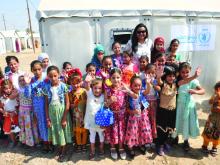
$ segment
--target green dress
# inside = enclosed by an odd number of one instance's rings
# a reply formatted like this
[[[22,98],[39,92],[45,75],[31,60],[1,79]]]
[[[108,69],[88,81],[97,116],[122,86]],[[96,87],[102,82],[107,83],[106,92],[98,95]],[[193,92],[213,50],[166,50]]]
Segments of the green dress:
[[[56,145],[63,146],[68,143],[71,143],[72,141],[72,135],[71,122],[69,113],[67,113],[66,120],[67,123],[65,128],[62,128],[61,122],[65,109],[65,95],[68,91],[68,87],[64,83],[60,83],[58,87],[56,88],[54,88],[50,86],[47,91],[49,100],[49,115],[51,122],[52,127],[48,129],[49,139],[50,140],[52,140],[53,145]],[[56,95],[57,100],[56,98],[54,101],[54,98],[52,98]],[[55,95],[54,94],[54,93],[57,93]]]
[[[189,89],[194,89],[200,85],[198,80],[192,80],[190,83],[180,86],[178,90],[177,104],[176,115],[176,131],[175,135],[182,135],[184,140],[187,140],[189,137],[194,138],[195,138],[200,135],[199,128],[199,124],[196,109],[196,105],[191,94],[188,93]]]

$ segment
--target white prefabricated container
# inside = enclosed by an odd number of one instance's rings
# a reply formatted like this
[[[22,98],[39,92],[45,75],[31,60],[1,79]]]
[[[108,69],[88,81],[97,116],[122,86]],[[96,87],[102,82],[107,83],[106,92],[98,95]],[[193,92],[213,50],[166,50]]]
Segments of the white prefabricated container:
[[[79,67],[84,70],[86,64],[90,61],[93,54],[93,50],[96,44],[102,44],[106,49],[107,54],[111,54],[111,45],[114,40],[118,40],[125,44],[128,40],[135,26],[140,23],[144,23],[148,27],[149,37],[153,40],[158,36],[164,36],[166,43],[166,47],[176,34],[183,42],[186,37],[188,43],[181,43],[183,47],[179,53],[183,55],[185,60],[190,61],[194,70],[199,65],[203,68],[203,72],[200,78],[201,83],[210,93],[215,82],[220,79],[220,68],[217,67],[220,60],[220,40],[216,40],[220,37],[220,9],[218,0],[203,0],[199,1],[183,0],[176,1],[172,0],[137,0],[133,1],[103,0],[82,0],[78,1],[64,0],[60,1],[56,0],[42,0],[37,13],[37,17],[39,21],[39,28],[41,37],[42,49],[49,54],[52,63],[61,67],[62,63],[66,61],[72,62],[74,67]],[[211,31],[212,37],[211,48],[203,44],[205,48],[197,46],[191,44],[191,33],[196,34],[200,26],[207,27]],[[201,35],[201,41],[208,41],[207,37]],[[182,30],[184,35],[187,34],[187,36],[181,36]],[[212,74],[209,74],[211,70]]]
[[[0,31],[0,55],[3,54],[7,53],[6,52],[5,40],[3,35],[2,35]]]
[[[28,40],[30,37],[30,36],[27,32],[23,31],[21,31],[17,32],[17,33],[20,39],[21,43],[21,48],[22,50],[26,50],[28,47]]]
[[[16,31],[14,30],[8,30],[6,31],[0,31],[0,33],[4,36],[5,40],[6,50],[8,52],[20,52],[21,50],[21,42],[19,37]],[[17,43],[17,49],[16,46],[16,41]]]

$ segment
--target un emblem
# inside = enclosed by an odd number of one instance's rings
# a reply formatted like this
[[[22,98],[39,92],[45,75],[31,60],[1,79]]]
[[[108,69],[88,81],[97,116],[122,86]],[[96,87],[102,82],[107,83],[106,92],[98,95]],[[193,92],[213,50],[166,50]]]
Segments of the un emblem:
[[[204,29],[199,35],[199,42],[203,44],[208,43],[211,37],[211,33],[208,31],[206,30],[208,29]]]

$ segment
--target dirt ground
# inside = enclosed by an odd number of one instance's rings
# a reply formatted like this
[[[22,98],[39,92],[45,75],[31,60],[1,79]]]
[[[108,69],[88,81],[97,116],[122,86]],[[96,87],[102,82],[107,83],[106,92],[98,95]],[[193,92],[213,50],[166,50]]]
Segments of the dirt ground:
[[[121,160],[113,161],[110,157],[109,152],[106,152],[105,158],[100,159],[97,155],[95,161],[88,161],[88,156],[89,152],[82,154],[78,154],[73,151],[73,147],[71,146],[67,156],[66,160],[63,164],[77,164],[82,165],[91,164],[104,164],[102,165],[113,164],[126,165],[130,164],[141,165],[151,164],[158,165],[167,165],[165,164],[174,165],[215,165],[220,164],[220,154],[213,158],[212,156],[203,154],[200,149],[202,144],[202,140],[201,136],[196,139],[190,139],[190,143],[193,149],[187,153],[184,153],[181,147],[183,141],[180,136],[180,144],[172,148],[171,152],[164,156],[157,156],[154,152],[150,151],[143,155],[139,154],[132,160],[129,159],[125,160]],[[39,165],[49,165],[60,164],[54,159],[55,153],[49,154],[43,154],[39,148],[26,148],[18,146],[13,149],[7,148],[7,140],[0,140],[0,165],[18,165],[22,164]],[[208,98],[206,95],[201,97],[196,97],[197,105],[200,126],[200,131],[202,132],[208,113],[209,113]],[[29,50],[22,53],[15,54],[14,52],[9,54],[14,54],[19,58],[20,62],[20,69],[24,71],[29,71],[29,65],[31,61],[37,58],[37,56],[40,52],[40,50],[37,50],[35,55],[31,50]],[[5,55],[0,55],[0,63],[1,69],[5,67]]]

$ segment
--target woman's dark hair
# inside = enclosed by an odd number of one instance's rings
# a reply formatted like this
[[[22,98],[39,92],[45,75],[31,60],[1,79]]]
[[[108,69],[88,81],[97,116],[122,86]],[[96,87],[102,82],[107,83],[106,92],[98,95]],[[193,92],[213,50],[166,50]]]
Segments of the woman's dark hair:
[[[122,44],[118,41],[114,41],[112,44],[112,47],[111,47],[113,51],[113,47],[116,46],[114,45],[118,43],[120,45]]]
[[[115,73],[117,73],[121,75],[122,73],[120,69],[115,67],[113,68],[112,68],[110,72],[110,76],[111,76]]]
[[[214,87],[215,91],[216,90],[219,88],[220,88],[220,81],[216,83]]]
[[[132,46],[132,52],[137,52],[138,41],[137,34],[137,30],[142,27],[144,27],[146,32],[146,36],[145,39],[148,38],[148,30],[146,26],[147,25],[145,25],[142,23],[141,23],[137,25],[134,30],[131,38]]]
[[[15,60],[18,64],[19,62],[19,61],[17,57],[15,56],[9,56],[7,60],[8,60],[8,64],[9,63],[12,61],[10,60]],[[6,62],[7,62],[7,61],[6,60]]]
[[[53,70],[57,71],[58,75],[60,73],[59,70],[60,69],[56,66],[52,65],[53,66],[49,66],[47,70],[47,76],[49,73],[50,72]]]
[[[63,69],[64,69],[68,66],[66,65],[71,65],[71,66],[73,65],[69,62],[64,62],[62,68]]]
[[[143,59],[147,61],[148,63],[149,61],[149,57],[146,55],[142,55],[139,59],[139,61]]]
[[[142,81],[139,75],[135,74],[131,77],[130,81],[130,85],[132,85],[135,80],[138,79],[141,81]]]
[[[180,44],[180,41],[178,39],[174,39],[172,40],[171,40],[170,44],[167,50],[168,50],[170,53],[171,49],[173,43],[176,42],[179,44]]]
[[[86,72],[90,66],[94,67],[96,70],[96,65],[92,63],[88,63],[86,66]]]
[[[172,75],[176,76],[176,72],[175,68],[174,68],[171,66],[166,66],[164,69],[164,75],[160,78],[164,81],[168,75]]]
[[[106,59],[108,59],[112,60],[111,56],[107,55],[109,56],[104,56],[102,60],[102,64]]]
[[[7,64],[8,65],[9,65],[11,56],[7,56],[6,55],[5,60]]]
[[[32,61],[30,65],[31,70],[32,72],[32,68],[33,70],[34,65],[38,64],[39,65],[42,67],[43,67],[42,62],[38,60],[33,60],[35,61]]]

